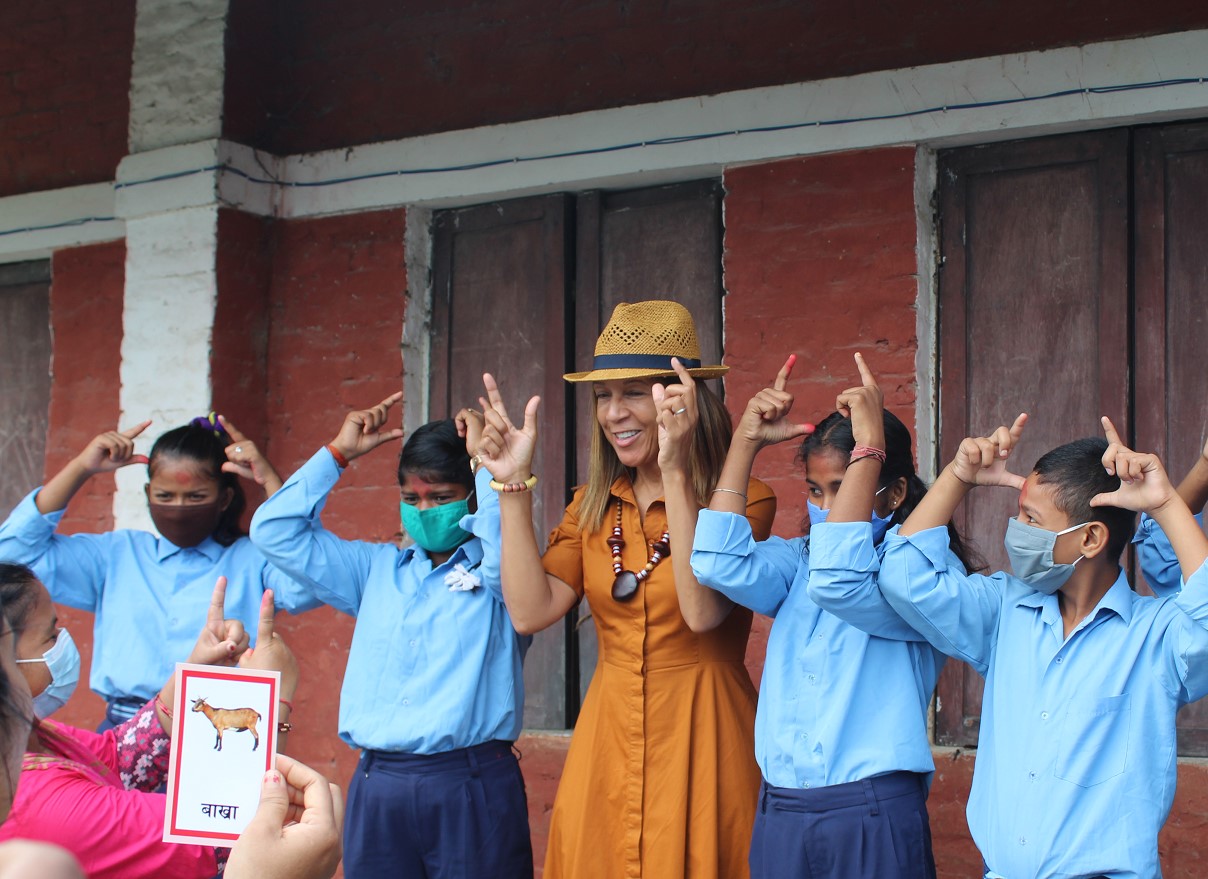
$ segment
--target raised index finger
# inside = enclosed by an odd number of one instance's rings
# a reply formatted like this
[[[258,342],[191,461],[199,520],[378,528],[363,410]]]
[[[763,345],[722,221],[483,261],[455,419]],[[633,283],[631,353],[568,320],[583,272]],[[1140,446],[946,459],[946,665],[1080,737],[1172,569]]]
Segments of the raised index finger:
[[[1125,445],[1119,436],[1117,431],[1109,417],[1103,416],[1101,419],[1106,439],[1111,443],[1117,444],[1122,446]]]
[[[865,362],[861,353],[855,353],[854,358],[861,378],[862,386],[867,387],[876,388],[878,385],[875,378]]]
[[[484,373],[483,378],[484,387],[487,393],[487,398],[490,405],[505,421],[510,424],[506,409],[496,381],[492,375],[488,373]]]
[[[219,576],[216,582],[211,601],[207,613],[207,627],[220,634],[224,632],[224,623],[225,613],[224,609],[227,580],[226,576]]]
[[[785,363],[779,371],[773,383],[773,389],[779,391],[784,391],[786,387],[789,376],[795,364],[796,358],[796,354],[790,354]]]
[[[269,589],[263,593],[260,607],[257,631],[257,648],[265,646],[272,640],[274,632],[274,604],[273,591]]]
[[[131,428],[120,431],[121,435],[129,439],[133,439],[142,433],[152,422],[151,420],[147,420]]]
[[[246,441],[247,437],[240,432],[235,426],[226,419],[223,415],[219,414],[217,417],[219,422],[233,442],[237,443]]]

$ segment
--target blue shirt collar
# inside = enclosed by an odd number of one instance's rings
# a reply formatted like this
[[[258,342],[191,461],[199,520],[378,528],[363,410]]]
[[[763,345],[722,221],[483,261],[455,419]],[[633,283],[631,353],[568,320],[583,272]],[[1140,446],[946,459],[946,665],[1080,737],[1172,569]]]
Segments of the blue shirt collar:
[[[456,548],[444,565],[450,567],[459,562],[467,562],[467,567],[479,564],[482,560],[484,551],[480,540],[473,536]],[[426,550],[414,543],[400,550],[396,564],[397,568],[408,564],[418,556],[425,559],[429,558]]]
[[[186,548],[178,547],[162,536],[157,538],[156,552],[157,560],[161,562],[175,554],[189,549],[199,552],[212,562],[216,562],[222,555],[225,548],[211,537],[208,537],[199,544],[193,547]]]
[[[1118,569],[1118,576],[1113,584],[1101,599],[1088,618],[1093,619],[1103,610],[1115,612],[1127,626],[1133,614],[1133,602],[1134,594],[1129,585],[1123,569]],[[1030,590],[1016,601],[1016,605],[1043,609],[1045,622],[1054,622],[1060,614],[1057,594],[1047,595]]]

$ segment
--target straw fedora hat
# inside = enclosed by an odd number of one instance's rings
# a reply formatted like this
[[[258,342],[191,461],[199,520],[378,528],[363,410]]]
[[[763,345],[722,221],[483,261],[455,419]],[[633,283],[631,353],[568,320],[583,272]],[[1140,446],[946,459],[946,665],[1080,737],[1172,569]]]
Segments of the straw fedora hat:
[[[570,382],[602,381],[674,375],[671,358],[676,357],[694,378],[704,379],[720,377],[729,370],[725,365],[702,366],[700,350],[692,316],[684,306],[674,301],[653,300],[635,303],[619,303],[596,342],[592,370],[565,374],[564,379]]]

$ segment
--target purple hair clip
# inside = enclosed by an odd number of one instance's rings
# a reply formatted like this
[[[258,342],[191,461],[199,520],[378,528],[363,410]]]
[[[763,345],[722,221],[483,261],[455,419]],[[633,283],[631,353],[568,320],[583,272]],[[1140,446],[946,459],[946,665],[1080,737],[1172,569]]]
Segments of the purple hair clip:
[[[222,439],[227,435],[218,419],[215,411],[211,411],[205,416],[197,417],[191,420],[190,425],[198,427],[213,433],[215,437]]]

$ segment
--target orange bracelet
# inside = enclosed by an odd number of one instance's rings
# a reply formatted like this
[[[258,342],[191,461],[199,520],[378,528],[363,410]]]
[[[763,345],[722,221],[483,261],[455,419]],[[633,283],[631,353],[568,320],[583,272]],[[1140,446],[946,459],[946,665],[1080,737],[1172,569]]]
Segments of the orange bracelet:
[[[349,465],[349,461],[332,443],[328,443],[325,448],[328,450],[337,464],[342,469],[346,469]]]

